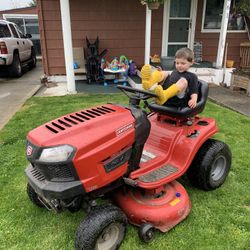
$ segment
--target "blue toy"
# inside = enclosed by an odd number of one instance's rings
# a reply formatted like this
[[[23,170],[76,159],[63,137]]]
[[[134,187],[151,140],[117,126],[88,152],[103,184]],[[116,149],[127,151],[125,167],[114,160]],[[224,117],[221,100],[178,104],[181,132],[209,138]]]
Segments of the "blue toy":
[[[73,63],[73,68],[76,69],[80,68],[79,67],[78,63],[76,62]]]
[[[111,62],[110,65],[110,69],[114,71],[115,71],[119,70],[119,66],[118,59],[116,56]]]

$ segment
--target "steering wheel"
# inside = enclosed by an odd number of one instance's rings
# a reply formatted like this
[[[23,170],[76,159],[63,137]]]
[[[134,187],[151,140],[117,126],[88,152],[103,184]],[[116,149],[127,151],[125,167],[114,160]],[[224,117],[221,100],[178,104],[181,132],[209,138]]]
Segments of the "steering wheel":
[[[121,85],[117,85],[117,88],[121,90],[123,92],[130,98],[136,99],[139,100],[146,100],[150,98],[157,97],[157,95],[151,92],[144,90],[136,88],[135,88]],[[132,93],[132,95],[130,95],[126,92]]]

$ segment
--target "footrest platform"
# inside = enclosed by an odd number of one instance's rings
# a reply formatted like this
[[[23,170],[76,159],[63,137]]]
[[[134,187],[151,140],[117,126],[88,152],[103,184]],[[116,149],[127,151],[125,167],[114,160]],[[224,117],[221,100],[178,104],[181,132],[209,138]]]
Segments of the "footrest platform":
[[[174,167],[170,165],[166,165],[147,174],[143,175],[138,178],[140,182],[148,183],[153,182],[159,181],[160,180],[178,171],[178,168]]]

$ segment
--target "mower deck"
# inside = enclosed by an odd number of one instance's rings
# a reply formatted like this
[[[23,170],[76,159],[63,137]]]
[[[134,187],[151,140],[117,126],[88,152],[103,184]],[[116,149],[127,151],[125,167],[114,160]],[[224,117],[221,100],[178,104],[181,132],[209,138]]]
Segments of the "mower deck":
[[[187,193],[185,189],[181,184],[176,181],[170,183],[156,189],[149,190],[137,189],[131,188],[125,191],[122,189],[114,194],[114,200],[117,205],[124,211],[128,218],[129,222],[135,225],[140,226],[146,223],[152,224],[156,228],[163,232],[165,232],[169,230],[186,218],[189,213],[191,209],[191,204]]]

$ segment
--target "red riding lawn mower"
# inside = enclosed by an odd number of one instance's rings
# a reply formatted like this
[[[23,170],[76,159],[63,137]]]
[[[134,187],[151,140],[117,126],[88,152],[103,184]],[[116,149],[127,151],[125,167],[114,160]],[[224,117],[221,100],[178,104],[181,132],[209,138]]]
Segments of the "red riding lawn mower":
[[[126,233],[127,221],[139,227],[139,237],[145,242],[149,242],[153,237],[153,233],[156,228],[165,233],[184,219],[190,212],[191,204],[187,193],[184,188],[176,179],[180,177],[185,173],[192,184],[199,188],[206,190],[214,190],[223,184],[228,174],[231,164],[231,153],[229,148],[225,143],[209,138],[218,131],[215,120],[210,118],[202,118],[197,116],[204,108],[208,94],[208,85],[204,82],[199,82],[199,98],[196,108],[192,109],[188,108],[178,109],[170,107],[160,106],[153,102],[149,104],[147,100],[156,95],[147,91],[124,86],[118,86],[129,98],[129,105],[125,106],[114,104],[107,104],[83,110],[63,116],[47,123],[29,132],[27,138],[27,157],[30,163],[25,172],[28,179],[27,192],[30,199],[35,205],[59,212],[65,209],[75,212],[82,207],[87,208],[87,214],[85,218],[80,224],[76,232],[75,249],[118,249]],[[96,200],[101,197],[109,198],[113,203],[98,204]],[[142,99],[150,111],[148,113],[138,105]]]

